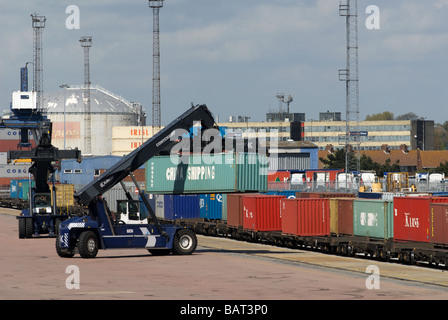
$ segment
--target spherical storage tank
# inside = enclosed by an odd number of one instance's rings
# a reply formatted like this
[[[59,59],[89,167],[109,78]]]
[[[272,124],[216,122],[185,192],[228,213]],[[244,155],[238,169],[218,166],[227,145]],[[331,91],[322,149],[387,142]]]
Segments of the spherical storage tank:
[[[44,94],[44,104],[47,108],[47,115],[52,123],[52,144],[59,149],[72,149],[77,148],[81,150],[82,155],[88,154],[88,144],[90,140],[90,154],[95,156],[108,155],[112,155],[112,127],[117,126],[136,126],[145,125],[145,115],[140,104],[136,103],[132,103],[121,97],[112,93],[105,89],[98,86],[90,86],[90,139],[87,137],[89,130],[87,130],[88,116],[85,105],[86,103],[84,86],[71,86],[64,88],[56,92]]]

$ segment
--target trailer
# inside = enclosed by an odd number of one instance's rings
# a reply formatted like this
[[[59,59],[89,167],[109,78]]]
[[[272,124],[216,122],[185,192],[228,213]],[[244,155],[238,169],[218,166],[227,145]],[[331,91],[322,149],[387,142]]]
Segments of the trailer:
[[[76,201],[81,205],[88,206],[89,214],[84,216],[71,218],[59,224],[59,234],[56,240],[56,251],[60,257],[72,257],[78,252],[82,258],[95,258],[99,249],[128,248],[139,248],[146,249],[153,254],[167,254],[171,253],[182,255],[192,254],[195,250],[197,245],[197,238],[192,229],[174,224],[160,224],[144,193],[140,188],[132,173],[151,158],[160,154],[169,152],[178,142],[188,137],[182,137],[199,120],[203,129],[212,129],[215,124],[213,116],[205,105],[198,105],[191,108],[139,147],[127,155],[97,178],[74,195]],[[131,177],[150,217],[141,217],[141,210],[134,210],[136,204],[129,199],[130,206],[121,201],[120,206],[127,210],[128,220],[126,221],[117,218],[109,209],[107,204],[102,195],[129,175]],[[145,219],[149,219],[148,223],[137,223]]]

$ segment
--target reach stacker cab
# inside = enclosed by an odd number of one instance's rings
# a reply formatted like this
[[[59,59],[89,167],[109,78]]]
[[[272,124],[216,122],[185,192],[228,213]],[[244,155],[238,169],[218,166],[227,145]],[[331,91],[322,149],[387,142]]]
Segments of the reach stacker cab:
[[[72,257],[78,252],[82,258],[92,258],[96,256],[99,249],[128,248],[141,248],[146,249],[153,254],[178,254],[182,255],[191,254],[195,251],[197,244],[197,239],[193,230],[172,224],[160,224],[144,193],[139,187],[132,173],[151,158],[158,155],[162,152],[170,151],[179,141],[180,133],[191,128],[195,122],[200,121],[202,128],[207,129],[214,127],[214,117],[205,105],[199,105],[191,108],[139,147],[124,157],[117,163],[73,196],[79,204],[88,206],[89,214],[85,216],[72,218],[62,222],[59,227],[59,234],[56,240],[56,251],[60,257]],[[150,216],[141,218],[134,200],[129,199],[120,203],[121,208],[126,210],[127,221],[114,217],[101,195],[128,176],[131,177]],[[139,223],[149,218],[150,223]],[[121,211],[120,217],[124,216]]]

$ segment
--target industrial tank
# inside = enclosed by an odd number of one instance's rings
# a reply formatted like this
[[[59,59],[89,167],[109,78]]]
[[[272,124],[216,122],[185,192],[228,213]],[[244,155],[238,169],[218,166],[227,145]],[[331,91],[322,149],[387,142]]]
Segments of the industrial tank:
[[[99,86],[91,86],[90,87],[90,110],[91,134],[90,139],[92,156],[112,155],[112,127],[117,126],[139,126],[145,124],[145,115],[140,104],[136,103],[132,103],[121,97]],[[59,149],[72,149],[79,148],[84,156],[87,149],[86,144],[90,140],[86,136],[86,120],[88,116],[85,106],[86,99],[84,99],[85,88],[82,86],[71,86],[52,93],[45,94],[44,99],[44,104],[47,110],[47,116],[51,120],[53,125],[52,134],[52,144]]]

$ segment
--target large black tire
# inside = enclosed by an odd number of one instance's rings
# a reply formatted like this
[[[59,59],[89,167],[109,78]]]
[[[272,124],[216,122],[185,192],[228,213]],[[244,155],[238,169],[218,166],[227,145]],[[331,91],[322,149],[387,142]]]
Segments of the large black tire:
[[[74,248],[68,249],[62,249],[60,246],[60,238],[58,235],[56,238],[56,250],[59,256],[65,258],[71,258],[74,256],[75,252]]]
[[[26,238],[30,238],[33,236],[34,230],[34,224],[32,218],[19,218],[18,220],[19,234],[19,238],[22,239]]]
[[[174,239],[173,246],[173,254],[180,255],[187,255],[192,254],[195,250],[197,246],[197,238],[195,233],[190,229],[180,229],[180,230],[176,232]]]
[[[26,225],[25,220],[24,218],[20,218],[19,220],[18,218],[18,226],[19,238],[22,239],[26,238]]]
[[[82,258],[92,258],[96,257],[98,250],[98,241],[97,237],[95,233],[91,231],[85,231],[80,234],[78,241],[78,249],[80,254]]]

